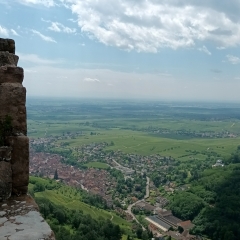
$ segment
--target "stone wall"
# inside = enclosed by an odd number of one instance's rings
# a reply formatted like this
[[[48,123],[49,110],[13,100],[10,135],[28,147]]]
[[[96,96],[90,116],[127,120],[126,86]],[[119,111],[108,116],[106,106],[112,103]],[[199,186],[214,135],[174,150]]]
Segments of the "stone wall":
[[[10,197],[9,190],[12,189],[10,192],[17,195],[26,194],[28,190],[29,168],[29,141],[27,136],[26,111],[26,90],[22,84],[24,76],[24,72],[23,69],[17,66],[19,57],[15,55],[15,44],[14,40],[8,39],[0,39],[0,121],[3,122],[6,116],[10,116],[12,128],[10,136],[6,137],[4,147],[1,147],[0,153],[0,200]],[[1,155],[8,154],[8,158]],[[6,152],[6,147],[8,147],[8,152]],[[9,148],[12,151],[9,153]],[[3,176],[6,175],[6,178]]]
[[[19,57],[15,55],[15,43],[12,39],[0,39],[0,125],[0,183],[0,240],[28,240],[55,240],[54,234],[48,225],[41,216],[39,212],[38,207],[33,199],[27,194],[28,190],[29,176],[29,140],[27,136],[26,109],[26,90],[22,84],[24,77],[24,73],[23,69],[17,66]],[[7,118],[10,122],[9,125],[5,124]],[[5,125],[7,125],[6,131],[3,130]]]

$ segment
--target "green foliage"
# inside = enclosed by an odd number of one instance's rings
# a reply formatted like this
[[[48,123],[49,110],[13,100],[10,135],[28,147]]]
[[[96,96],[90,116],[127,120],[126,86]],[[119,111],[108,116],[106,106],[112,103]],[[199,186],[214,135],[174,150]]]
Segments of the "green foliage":
[[[56,236],[56,240],[79,240],[77,239],[86,240],[120,240],[122,236],[122,232],[119,226],[114,224],[109,220],[105,220],[102,218],[97,219],[93,219],[90,215],[83,214],[83,211],[69,210],[63,207],[59,207],[48,200],[43,198],[36,198],[36,201],[38,204],[41,212],[47,220],[54,231]],[[74,231],[70,231],[63,226],[67,225]]]
[[[34,185],[33,190],[35,192],[40,192],[45,191],[45,187],[44,184],[43,184],[39,182],[38,182]]]
[[[102,196],[92,194],[85,191],[81,191],[81,193],[82,199],[81,199],[84,203],[97,207],[97,208],[108,209],[108,207],[105,200],[101,197]]]
[[[111,176],[115,177],[116,179],[121,181],[122,180],[124,179],[124,176],[122,172],[116,169],[112,168],[108,169],[108,171],[109,172]]]
[[[210,204],[214,204],[215,201],[217,196],[215,192],[209,191],[204,188],[204,186],[198,185],[193,185],[189,191],[190,192],[194,194],[202,199],[206,202]]]
[[[189,192],[178,192],[173,198],[173,200],[170,205],[170,209],[173,211],[174,215],[175,215],[183,220],[193,220],[199,213],[204,206],[204,202],[202,199],[195,195]]]
[[[233,164],[235,165],[230,165],[223,168],[209,170],[204,173],[203,177],[200,181],[199,184],[215,194],[216,194],[214,205],[210,205],[203,208],[198,216],[193,220],[196,226],[192,232],[199,234],[204,234],[208,236],[213,240],[222,239],[224,240],[229,239],[235,240],[240,239],[240,204],[239,199],[240,195],[238,189],[240,189],[240,164]]]
[[[0,119],[0,146],[6,145],[5,144],[6,137],[11,135],[13,130],[12,123],[12,119],[11,117],[7,115],[2,121]]]
[[[219,240],[217,239],[228,240],[228,239],[235,240],[240,239],[240,195],[239,191],[240,187],[240,164],[235,161],[236,157],[239,153],[238,149],[227,162],[234,163],[223,167],[217,167],[205,170],[198,179],[192,183],[192,187],[186,192],[177,193],[174,197],[170,207],[176,215],[184,220],[188,218],[192,220],[196,227],[192,231],[193,234],[204,235],[213,240]]]

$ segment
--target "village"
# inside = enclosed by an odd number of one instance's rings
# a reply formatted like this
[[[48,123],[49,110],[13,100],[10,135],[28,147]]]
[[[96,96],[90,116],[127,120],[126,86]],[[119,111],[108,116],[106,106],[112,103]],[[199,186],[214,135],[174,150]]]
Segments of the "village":
[[[156,155],[146,157],[134,154],[129,154],[125,155],[119,151],[115,152],[112,151],[108,152],[103,151],[103,148],[107,146],[107,143],[93,143],[89,145],[84,145],[79,148],[74,148],[75,151],[80,152],[78,162],[80,165],[76,166],[69,165],[65,163],[65,158],[59,154],[43,152],[38,151],[44,149],[44,146],[50,144],[53,146],[56,139],[53,136],[52,138],[31,140],[30,169],[30,175],[45,177],[53,179],[57,170],[58,180],[70,186],[82,189],[101,196],[106,202],[108,207],[114,208],[117,213],[126,219],[130,221],[134,220],[144,228],[143,223],[138,220],[136,216],[142,213],[145,217],[144,221],[148,223],[148,228],[153,232],[155,237],[160,237],[165,235],[169,235],[175,239],[181,239],[185,240],[192,239],[196,239],[196,237],[189,234],[189,230],[194,226],[190,221],[183,221],[175,217],[170,210],[165,209],[169,202],[166,198],[162,196],[153,182],[147,177],[148,183],[145,185],[146,189],[141,189],[144,193],[144,197],[138,197],[138,191],[132,191],[126,195],[120,193],[116,191],[118,184],[117,179],[112,176],[108,170],[93,168],[80,168],[79,166],[90,161],[98,161],[107,163],[110,169],[116,169],[122,172],[125,180],[132,180],[137,176],[146,177],[146,173],[150,173],[159,167],[159,171],[164,170],[175,161],[170,157],[163,157]],[[171,193],[174,191],[174,184],[168,181],[165,185],[165,189]],[[177,230],[182,228],[182,234]]]

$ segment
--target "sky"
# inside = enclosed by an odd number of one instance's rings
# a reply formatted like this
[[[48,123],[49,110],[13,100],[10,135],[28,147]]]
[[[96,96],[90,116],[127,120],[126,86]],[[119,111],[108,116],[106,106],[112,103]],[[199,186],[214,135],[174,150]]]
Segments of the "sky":
[[[18,65],[24,68],[25,72],[24,85],[27,89],[27,97],[59,97],[141,99],[157,99],[162,100],[240,102],[240,0],[105,0],[0,0],[0,38],[13,38],[16,43],[16,53],[20,58]]]

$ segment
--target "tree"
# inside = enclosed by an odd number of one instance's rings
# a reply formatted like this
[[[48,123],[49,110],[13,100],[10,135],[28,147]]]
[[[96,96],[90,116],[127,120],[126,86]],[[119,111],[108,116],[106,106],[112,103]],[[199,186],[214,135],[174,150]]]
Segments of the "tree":
[[[137,237],[141,239],[143,231],[141,227],[139,226],[137,230],[136,231]]]
[[[144,240],[148,240],[149,238],[148,233],[147,235],[147,231],[143,231],[145,232],[142,232],[142,239]]]
[[[58,178],[58,173],[56,168],[54,175],[54,179],[57,180]]]
[[[185,230],[180,226],[178,226],[178,230],[180,234],[181,233]]]

